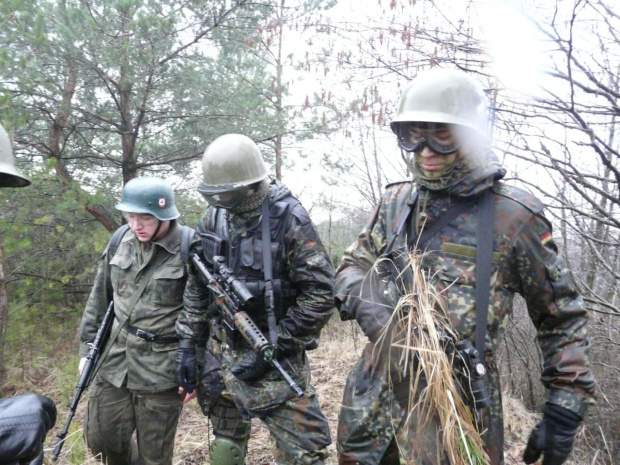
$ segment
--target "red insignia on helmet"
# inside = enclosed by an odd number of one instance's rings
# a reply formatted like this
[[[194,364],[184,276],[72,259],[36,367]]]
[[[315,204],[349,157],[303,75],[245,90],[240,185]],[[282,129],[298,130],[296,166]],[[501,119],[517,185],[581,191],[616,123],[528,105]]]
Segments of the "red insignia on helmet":
[[[543,245],[550,241],[552,238],[552,236],[550,232],[548,232],[541,236],[541,241]]]
[[[166,198],[164,197],[160,198],[159,197],[158,204],[160,208],[165,208],[166,206]]]

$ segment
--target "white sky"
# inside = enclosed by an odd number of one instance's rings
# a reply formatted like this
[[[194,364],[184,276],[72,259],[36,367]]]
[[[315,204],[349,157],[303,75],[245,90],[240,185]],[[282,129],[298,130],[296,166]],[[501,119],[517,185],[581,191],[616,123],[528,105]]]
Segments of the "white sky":
[[[530,21],[521,12],[520,7],[525,1],[518,2],[503,0],[480,0],[470,4],[473,36],[486,41],[488,53],[492,56],[491,73],[497,76],[505,87],[524,94],[539,94],[539,85],[545,80],[542,71],[547,56],[541,36]],[[307,208],[311,208],[321,193],[330,189],[321,182],[321,176],[327,174],[320,166],[320,157],[325,153],[332,153],[344,150],[358,151],[350,141],[343,140],[341,136],[333,135],[334,144],[313,141],[305,143],[302,149],[309,156],[284,172],[284,182],[298,195]],[[418,0],[413,7],[407,5],[408,0],[400,0],[395,11],[389,8],[390,0],[365,1],[362,9],[360,0],[339,0],[337,6],[324,13],[335,23],[346,22],[359,22],[365,25],[369,17],[376,21],[382,15],[386,15],[386,24],[392,16],[398,16],[401,21],[404,15],[409,15],[413,18],[436,11],[430,1]],[[400,163],[400,157],[395,138],[388,130],[379,138],[392,163]],[[317,76],[306,76],[309,80],[291,88],[293,103],[299,103],[312,90],[312,86],[317,84]],[[455,22],[465,14],[466,2],[450,3],[450,8],[446,7],[447,3],[438,1],[441,11],[452,16],[441,20]],[[356,195],[339,186],[333,195],[345,198]],[[381,84],[400,93],[394,82],[395,78],[391,77]],[[342,86],[338,87],[338,70],[333,70],[335,89],[343,90]],[[318,210],[313,209],[313,217],[317,220],[324,219]],[[355,85],[351,91],[351,98],[355,97]],[[295,155],[289,152],[289,159],[296,159]]]

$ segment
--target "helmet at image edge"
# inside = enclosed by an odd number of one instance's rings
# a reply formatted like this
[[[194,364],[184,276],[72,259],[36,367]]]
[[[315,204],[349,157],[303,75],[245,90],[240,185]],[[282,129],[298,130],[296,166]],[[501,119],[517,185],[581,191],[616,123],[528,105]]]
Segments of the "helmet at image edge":
[[[457,70],[434,68],[419,74],[404,91],[400,101],[398,112],[390,124],[392,131],[398,135],[399,123],[408,122],[424,122],[441,123],[464,126],[473,130],[486,139],[489,135],[487,99],[480,83],[465,72]]]
[[[11,141],[8,134],[4,128],[0,124],[0,187],[24,187],[30,185],[31,182],[16,169],[14,165],[14,159]]]
[[[120,203],[114,207],[118,210],[133,213],[144,213],[153,215],[161,221],[173,220],[179,218],[180,214],[175,205],[174,194],[172,187],[168,182],[160,178],[148,177],[138,177],[127,182],[123,189]]]

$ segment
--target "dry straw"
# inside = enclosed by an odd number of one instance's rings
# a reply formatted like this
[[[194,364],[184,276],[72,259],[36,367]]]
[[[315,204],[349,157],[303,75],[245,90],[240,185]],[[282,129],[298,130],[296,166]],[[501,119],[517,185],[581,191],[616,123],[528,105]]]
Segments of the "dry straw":
[[[421,255],[415,251],[402,259],[406,266],[394,267],[394,263],[377,261],[376,269],[399,269],[389,278],[395,280],[400,291],[400,297],[389,322],[378,341],[375,349],[376,355],[387,357],[390,368],[386,376],[395,393],[395,400],[404,410],[404,418],[395,420],[399,425],[396,439],[402,456],[407,464],[421,463],[424,457],[434,463],[438,463],[447,458],[451,464],[488,465],[488,459],[471,411],[459,395],[452,357],[446,354],[445,345],[446,338],[457,340],[447,315],[444,296],[434,288],[432,276],[428,276],[421,267]],[[408,389],[402,389],[403,383]]]

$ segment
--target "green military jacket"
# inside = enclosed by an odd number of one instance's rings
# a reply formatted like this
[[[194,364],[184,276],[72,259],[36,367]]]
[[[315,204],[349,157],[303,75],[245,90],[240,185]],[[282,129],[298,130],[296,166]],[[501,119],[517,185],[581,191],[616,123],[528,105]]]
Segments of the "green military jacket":
[[[424,214],[428,225],[437,220],[455,199],[472,201],[473,208],[454,219],[428,240],[422,266],[434,280],[434,284],[445,293],[450,321],[461,338],[475,341],[476,301],[477,198],[487,189],[493,189],[495,205],[493,257],[486,343],[487,384],[493,405],[483,421],[487,431],[483,436],[492,464],[503,463],[503,428],[499,379],[493,356],[506,327],[516,292],[525,298],[530,316],[538,332],[538,339],[544,358],[542,382],[549,390],[549,400],[582,415],[593,398],[594,384],[588,357],[590,344],[586,336],[587,311],[571,274],[560,258],[551,234],[551,226],[543,215],[540,201],[527,192],[498,182],[504,173],[494,154],[489,153],[486,160],[470,170],[451,188],[437,191],[420,188],[415,205],[402,233],[395,238],[397,227],[404,211],[409,210],[415,187],[411,182],[396,183],[388,186],[378,206],[356,242],[346,251],[337,273],[335,290],[337,306],[343,320],[355,319],[372,341],[388,320],[396,301],[389,301],[390,292],[367,288],[372,268],[394,238],[396,248],[410,249],[416,235],[416,219]],[[345,392],[339,427],[338,448],[347,459],[361,463],[378,463],[405,412],[389,399],[388,369],[373,366],[372,349],[370,342],[363,356],[350,375]],[[377,439],[369,441],[369,434]]]
[[[93,341],[108,304],[105,277],[109,276],[113,291],[115,318],[111,333],[112,338],[103,352],[104,357],[97,374],[116,387],[120,387],[126,382],[126,387],[133,390],[154,391],[168,390],[177,386],[175,379],[177,342],[162,344],[145,341],[119,327],[122,321],[132,327],[161,336],[175,336],[175,321],[183,306],[183,294],[187,278],[186,266],[181,259],[180,247],[182,227],[174,221],[167,235],[158,240],[144,244],[129,230],[122,239],[117,251],[110,261],[108,275],[108,255],[106,250],[101,259],[93,288],[89,297],[82,320],[80,334],[81,341],[80,356],[84,357],[89,351],[88,343]],[[141,295],[133,298],[145,279],[149,279]]]

